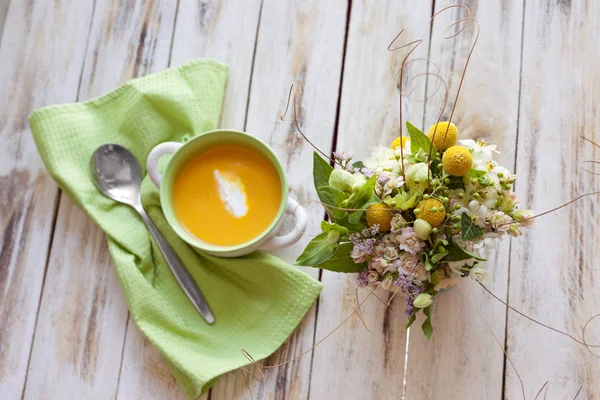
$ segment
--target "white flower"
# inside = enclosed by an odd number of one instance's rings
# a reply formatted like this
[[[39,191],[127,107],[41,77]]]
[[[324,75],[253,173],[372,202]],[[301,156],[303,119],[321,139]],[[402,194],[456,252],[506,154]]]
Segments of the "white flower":
[[[425,308],[433,304],[433,297],[429,294],[425,293],[421,293],[414,299],[413,304],[416,308]]]
[[[509,224],[514,220],[510,216],[501,211],[495,211],[488,217],[488,221],[491,226],[496,230],[500,232],[505,232],[509,230]]]
[[[408,254],[410,253],[403,252],[400,256],[401,269],[408,275],[413,275],[417,269],[420,263],[419,256]]]
[[[429,169],[426,163],[418,163],[414,164],[407,168],[406,173],[406,183],[410,189],[416,188],[422,191],[427,187],[428,183],[427,181],[429,177]]]
[[[393,246],[388,246],[384,248],[383,256],[386,260],[393,261],[399,258],[399,251],[397,247]]]
[[[407,225],[408,225],[408,222],[403,218],[401,214],[400,215],[399,213],[394,215],[391,221],[391,231],[393,232],[397,232]]]
[[[468,208],[469,212],[468,213],[472,219],[474,223],[483,228],[485,225],[485,219],[489,216],[491,212],[489,208],[483,204],[475,200],[469,201]]]
[[[514,213],[513,212],[513,217],[522,225],[526,227],[530,227],[533,223],[534,222],[532,218],[535,217],[535,213],[533,211],[529,210],[519,210]]]
[[[487,270],[485,268],[485,264],[481,263],[477,263],[471,269],[469,275],[471,278],[476,280],[485,285],[489,282],[489,274]]]
[[[448,262],[448,265],[451,270],[451,273],[455,273],[460,275],[464,272],[460,269],[466,266],[467,267],[471,267],[478,261],[474,259],[466,259],[468,260],[464,260],[452,262]]]
[[[402,165],[400,158],[396,156],[395,151],[387,147],[376,147],[370,157],[364,160],[364,166],[378,173],[386,172],[395,176],[400,176]]]
[[[422,219],[417,219],[414,223],[414,229],[416,234],[419,239],[423,240],[427,240],[430,236],[432,232],[432,226],[426,221]]]
[[[369,283],[373,283],[377,282],[379,278],[379,274],[378,273],[374,271],[370,271],[367,277]]]
[[[384,253],[385,247],[383,244],[378,244],[374,247],[373,254],[374,256],[378,257],[382,257]]]
[[[492,161],[494,153],[500,154],[500,152],[496,150],[497,145],[489,145],[483,140],[479,139],[475,141],[471,139],[461,140],[460,139],[459,143],[471,151],[473,157],[473,161],[474,165],[484,165],[488,161]]]
[[[419,252],[426,246],[424,242],[418,239],[416,233],[412,227],[407,227],[402,229],[400,235],[397,236],[397,240],[399,241],[399,245],[400,249],[408,252],[414,255]]]
[[[388,264],[388,260],[382,257],[374,257],[371,261],[370,266],[369,264],[370,268],[371,268],[379,273],[383,272],[383,270],[387,268]]]

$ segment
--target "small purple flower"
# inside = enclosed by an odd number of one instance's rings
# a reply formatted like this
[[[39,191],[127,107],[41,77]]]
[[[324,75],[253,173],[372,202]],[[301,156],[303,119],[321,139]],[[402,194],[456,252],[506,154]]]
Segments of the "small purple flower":
[[[368,269],[366,269],[361,272],[357,274],[357,281],[359,286],[363,287],[367,285],[368,283],[368,276],[369,272]]]
[[[364,176],[368,179],[369,179],[374,175],[374,171],[372,169],[365,167],[361,169],[361,171]]]
[[[378,183],[383,186],[387,183],[389,182],[390,178],[387,174],[383,173],[378,177]]]
[[[413,313],[414,307],[413,303],[415,298],[424,290],[421,284],[414,281],[409,275],[400,272],[398,279],[394,283],[394,285],[400,288],[405,295],[405,315],[408,317]]]

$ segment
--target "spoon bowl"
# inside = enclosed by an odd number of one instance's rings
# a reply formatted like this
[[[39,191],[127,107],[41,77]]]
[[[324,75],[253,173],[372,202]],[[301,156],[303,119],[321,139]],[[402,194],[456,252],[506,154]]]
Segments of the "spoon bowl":
[[[124,147],[117,144],[106,144],[98,148],[94,153],[90,162],[90,167],[92,171],[92,176],[95,186],[104,194],[108,197],[116,201],[133,206],[140,204],[140,191],[142,176],[140,165],[130,151]]]

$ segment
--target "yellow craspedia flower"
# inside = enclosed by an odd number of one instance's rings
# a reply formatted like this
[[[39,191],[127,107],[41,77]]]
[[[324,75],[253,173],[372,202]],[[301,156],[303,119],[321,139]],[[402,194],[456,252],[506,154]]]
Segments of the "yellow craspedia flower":
[[[379,232],[388,232],[391,228],[392,213],[390,208],[384,204],[372,204],[368,209],[366,213],[367,217],[367,224],[371,227],[377,224],[379,225]]]
[[[434,146],[437,150],[442,151],[456,145],[458,138],[458,130],[455,124],[445,121],[437,123],[437,130],[436,128],[436,124],[433,124],[430,128],[428,132],[428,136],[430,140],[432,140]],[[434,131],[435,133],[435,139],[434,136]]]
[[[442,161],[444,169],[449,175],[456,176],[464,176],[468,174],[472,167],[473,159],[469,150],[463,146],[453,146],[446,150],[442,158]]]
[[[393,149],[395,149],[400,146],[404,148],[407,142],[409,142],[410,139],[408,137],[402,136],[403,137],[399,137],[395,138],[390,147]]]
[[[420,210],[418,218],[428,222],[432,227],[436,227],[440,225],[444,220],[446,215],[446,211],[443,203],[436,199],[431,198],[429,199],[423,200],[419,203],[418,208]]]

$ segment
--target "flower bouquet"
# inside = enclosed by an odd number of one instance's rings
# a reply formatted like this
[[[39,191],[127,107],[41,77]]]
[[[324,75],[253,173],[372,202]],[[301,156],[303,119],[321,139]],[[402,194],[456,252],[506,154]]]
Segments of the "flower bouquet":
[[[397,137],[389,147],[376,147],[369,159],[354,162],[348,153],[333,153],[334,167],[315,152],[314,157],[314,183],[320,200],[327,212],[328,220],[321,223],[322,232],[311,241],[296,261],[297,265],[310,266],[338,272],[357,273],[357,284],[363,287],[400,291],[404,294],[408,328],[414,321],[419,310],[426,316],[422,327],[426,338],[432,337],[431,308],[438,295],[451,287],[461,278],[470,277],[484,282],[486,271],[486,260],[482,255],[483,248],[492,247],[504,235],[519,236],[524,228],[532,223],[533,211],[519,209],[516,194],[511,190],[516,176],[495,161],[496,146],[481,140],[458,140],[458,129],[452,122],[438,122],[430,128],[427,135],[407,122],[409,137]]]

